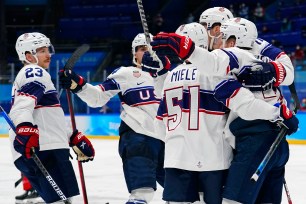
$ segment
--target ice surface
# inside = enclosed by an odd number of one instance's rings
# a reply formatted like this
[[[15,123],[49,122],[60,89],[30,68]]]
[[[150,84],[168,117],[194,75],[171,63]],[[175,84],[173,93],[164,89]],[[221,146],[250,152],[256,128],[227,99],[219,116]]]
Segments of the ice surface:
[[[93,162],[84,163],[83,166],[89,204],[104,204],[108,202],[110,204],[124,204],[128,197],[123,175],[121,161],[117,150],[118,140],[113,140],[91,139],[96,151],[96,156]],[[290,145],[290,159],[287,165],[286,172],[286,179],[290,192],[292,200],[294,204],[305,204],[306,202],[306,149],[306,145]],[[0,203],[7,204],[13,204],[15,200],[15,196],[23,193],[22,185],[20,185],[16,188],[14,188],[15,181],[20,178],[20,172],[14,167],[9,146],[9,138],[0,138]],[[158,185],[158,189],[151,204],[164,204],[165,202],[161,200],[162,194],[162,188]],[[73,201],[74,204],[84,204],[82,196],[76,196]],[[74,168],[78,178],[79,178],[79,174],[77,162],[73,161]],[[285,193],[283,193],[283,204],[288,203]]]

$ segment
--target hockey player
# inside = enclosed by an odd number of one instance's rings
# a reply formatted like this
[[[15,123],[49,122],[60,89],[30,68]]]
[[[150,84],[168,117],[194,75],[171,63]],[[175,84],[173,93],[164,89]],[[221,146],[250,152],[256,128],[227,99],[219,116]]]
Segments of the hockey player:
[[[211,7],[213,8],[206,9],[200,16],[199,23],[203,25],[207,30],[208,34],[208,45],[209,45],[208,49],[211,50],[219,48],[220,45],[216,44],[218,43],[218,39],[222,37],[221,33],[220,32],[220,27],[222,23],[229,19],[233,18],[233,13],[232,15],[231,11],[224,7]]]
[[[267,120],[274,122],[282,121],[288,129],[286,134],[290,135],[298,129],[298,120],[286,106],[286,104],[280,97],[268,101],[272,104],[280,100],[281,105],[278,110],[270,112],[273,109],[263,102],[263,98],[255,94],[261,100],[255,100],[254,95],[240,84],[237,80],[231,79],[226,79],[217,85],[214,91],[215,98],[232,110],[229,117],[228,122],[231,122],[235,113],[242,118],[238,118],[230,124],[230,128],[236,137],[236,153],[229,172],[234,172],[235,176],[229,178],[233,184],[239,182],[235,186],[231,186],[228,190],[227,198],[235,201],[224,200],[225,204],[227,202],[255,203],[258,193],[263,181],[268,177],[269,189],[263,189],[263,194],[259,196],[259,202],[270,203],[280,203],[279,196],[279,190],[276,189],[277,193],[273,192],[268,196],[270,189],[272,191],[273,181],[278,183],[283,181],[284,170],[284,166],[288,158],[288,143],[284,140],[272,158],[272,162],[269,163],[257,184],[251,183],[250,179],[262,159],[277,136],[280,129],[276,123],[272,123]],[[174,53],[183,59],[187,59],[198,67],[206,65],[202,70],[207,74],[212,76],[221,76],[232,75],[239,78],[239,74],[249,67],[253,67],[253,63],[256,61],[253,55],[238,48],[219,49],[209,53],[204,49],[194,46],[194,43],[186,37],[171,33],[161,33],[155,37],[152,43],[153,47],[157,52],[161,49]],[[224,35],[224,45],[229,46],[235,45],[235,33],[228,33]],[[261,63],[257,62],[256,66],[273,66],[276,71],[280,68],[278,63],[272,62],[269,64]],[[255,38],[245,38],[249,44],[251,40],[255,41]],[[249,121],[251,117],[266,120],[257,120]],[[280,81],[281,75],[276,75],[276,81]],[[262,113],[266,118],[259,117]],[[269,171],[271,177],[267,176]]]
[[[162,186],[164,186],[164,171],[163,167],[164,155],[164,144],[159,135],[155,133],[153,123],[158,107],[160,101],[155,97],[153,85],[153,79],[149,73],[142,71],[141,66],[142,57],[145,51],[149,48],[143,32],[134,38],[132,45],[133,63],[137,66],[121,67],[112,72],[104,82],[96,86],[89,84],[80,76],[73,72],[59,72],[60,80],[63,87],[71,89],[76,94],[91,107],[101,107],[110,100],[110,98],[118,94],[123,107],[121,114],[121,124],[119,130],[120,139],[119,142],[119,151],[122,161],[125,180],[130,196],[126,204],[144,204],[148,203],[152,200],[156,186],[156,181]]]
[[[78,185],[72,165],[69,159],[69,145],[75,149],[78,160],[87,161],[94,159],[94,150],[89,140],[81,133],[77,131],[68,133],[65,127],[65,120],[64,113],[61,107],[58,99],[57,92],[52,82],[49,74],[46,70],[49,66],[54,49],[48,37],[40,33],[35,32],[22,34],[17,40],[16,45],[16,49],[19,59],[24,63],[24,67],[20,70],[15,79],[12,90],[12,106],[9,114],[13,122],[16,126],[16,133],[11,129],[9,135],[11,143],[11,148],[15,165],[29,180],[32,186],[47,203],[61,201],[61,199],[50,184],[31,157],[33,149],[49,173],[67,198],[70,198],[79,194]]]
[[[231,165],[228,176],[223,195],[224,199],[224,203],[281,203],[282,196],[282,192],[285,170],[285,165],[289,157],[289,148],[286,139],[283,139],[261,176],[259,180],[255,184],[250,181],[250,178],[269,149],[276,137],[278,130],[263,121],[246,121],[238,118],[229,125],[232,132],[236,137],[236,148],[237,152]],[[280,85],[289,85],[293,82],[294,74],[294,70],[291,62],[289,58],[286,54],[265,41],[257,39],[257,30],[255,24],[246,19],[240,18],[233,18],[223,23],[220,30],[223,34],[223,41],[227,40],[232,36],[236,37],[231,39],[234,45],[242,49],[247,50],[258,58],[271,63],[262,63],[258,64],[261,69],[253,71],[246,69],[241,72],[238,78],[245,83],[255,96],[272,104],[280,103],[281,104],[287,104],[278,87]],[[256,134],[256,138],[250,136]],[[249,146],[250,142],[253,146]]]
[[[232,150],[230,146],[224,139],[222,131],[225,125],[228,110],[224,105],[213,98],[213,87],[211,83],[211,78],[202,73],[197,67],[186,61],[166,74],[158,77],[163,81],[156,81],[163,91],[163,99],[159,107],[155,129],[165,137],[165,186],[163,194],[163,199],[170,203],[190,203],[199,200],[199,188],[204,190],[204,199],[205,203],[221,203],[222,198],[221,193],[232,156]],[[177,29],[176,33],[187,35],[194,41],[196,45],[207,49],[208,43],[208,38],[206,29],[200,23],[189,23],[191,24],[182,25]],[[143,65],[153,67],[154,63],[145,57]]]
[[[169,72],[164,84],[164,96],[159,109],[157,118],[160,119],[158,130],[166,132],[165,162],[166,176],[164,194],[163,198],[167,201],[180,203],[193,202],[198,199],[198,190],[195,184],[190,191],[190,183],[195,182],[196,178],[200,175],[200,186],[202,185],[204,192],[204,201],[207,203],[221,203],[222,175],[220,169],[227,169],[231,160],[231,150],[230,146],[224,139],[223,133],[227,117],[225,104],[246,119],[249,120],[259,119],[272,120],[283,114],[279,109],[260,100],[254,98],[254,95],[239,84],[237,80],[231,78],[225,81],[231,83],[229,91],[234,90],[241,93],[232,96],[230,104],[215,100],[214,95],[215,84],[217,84],[222,76],[226,76],[228,69],[220,70],[212,70],[211,74],[206,72],[206,68],[214,67],[215,63],[208,64],[209,60],[205,59],[206,63],[194,65],[193,64],[181,65]],[[169,45],[170,49],[174,49],[180,46],[183,51],[175,50],[175,52],[182,56],[188,54],[182,49],[193,49],[192,40],[198,45],[197,41],[189,33],[194,32],[199,34],[204,32],[199,31],[189,30],[188,36],[188,25],[183,25],[176,32],[180,34],[187,34],[187,37],[178,41],[179,35],[173,34],[161,34],[156,37],[152,44],[159,47],[152,47],[156,50],[163,49],[168,46],[166,42],[175,41]],[[256,60],[253,56],[243,51],[244,61],[241,61],[237,68],[241,68]],[[215,178],[214,184],[218,184],[211,188],[211,183],[209,180],[213,174]],[[179,180],[184,175],[187,179],[189,175],[193,180]],[[223,93],[219,91],[220,97],[230,93]],[[165,125],[166,129],[162,129],[162,120]],[[220,156],[223,163],[220,167]],[[223,157],[217,153],[223,152]],[[198,174],[193,171],[201,171]],[[216,178],[219,172],[219,180]],[[296,128],[294,124],[290,127]],[[185,182],[190,182],[188,186]],[[184,158],[185,154],[189,157]],[[228,65],[228,61],[224,60]],[[257,110],[265,110],[260,112]]]

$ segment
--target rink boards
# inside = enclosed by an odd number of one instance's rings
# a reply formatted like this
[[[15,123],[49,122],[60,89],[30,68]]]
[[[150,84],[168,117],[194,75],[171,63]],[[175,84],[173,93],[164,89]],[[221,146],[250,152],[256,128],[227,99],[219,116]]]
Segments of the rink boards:
[[[120,123],[120,118],[118,114],[110,114],[104,115],[99,114],[95,115],[76,115],[76,122],[78,130],[82,131],[86,135],[92,138],[107,139],[118,139],[118,130]],[[306,144],[306,112],[302,112],[297,114],[300,122],[299,129],[294,135],[286,137],[291,144]],[[0,137],[7,137],[8,129],[8,125],[2,116],[0,116]],[[71,128],[70,116],[66,116],[66,122],[67,128]]]

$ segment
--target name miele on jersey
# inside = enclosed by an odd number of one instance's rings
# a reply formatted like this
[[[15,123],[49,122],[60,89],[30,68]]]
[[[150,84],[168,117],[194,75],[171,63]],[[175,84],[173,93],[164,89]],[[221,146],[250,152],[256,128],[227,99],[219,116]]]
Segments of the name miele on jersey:
[[[118,93],[123,109],[120,115],[121,119],[131,128],[136,132],[160,139],[160,136],[156,135],[154,130],[153,121],[156,115],[160,100],[155,97],[153,79],[149,73],[145,72],[138,68],[130,66],[132,67],[121,67],[113,71],[103,83],[96,86],[87,83],[77,95],[91,107],[100,107],[104,105],[114,96]]]

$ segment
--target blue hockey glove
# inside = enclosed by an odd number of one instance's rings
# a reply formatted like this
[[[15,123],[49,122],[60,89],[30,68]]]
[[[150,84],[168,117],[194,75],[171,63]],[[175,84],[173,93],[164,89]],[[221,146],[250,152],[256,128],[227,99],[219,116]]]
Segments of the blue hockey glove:
[[[177,56],[184,60],[188,59],[194,50],[195,49],[195,45],[193,41],[188,37],[186,36],[182,36],[175,33],[164,33],[162,32],[157,34],[157,35],[153,37],[153,41],[151,43],[152,48],[158,55],[162,55]]]
[[[86,80],[81,76],[75,73],[74,71],[70,70],[61,70],[58,72],[59,78],[59,82],[60,86],[64,88],[65,89],[69,89],[74,93],[76,93],[81,90],[84,85],[86,84]]]
[[[38,152],[39,148],[39,131],[37,125],[33,125],[32,123],[28,122],[24,122],[17,125],[16,130],[16,136],[13,143],[14,147],[15,150],[27,158],[31,158],[31,149],[34,147]]]
[[[73,149],[77,156],[77,160],[81,162],[88,162],[89,160],[91,161],[93,160],[95,155],[95,151],[91,143],[87,137],[82,133],[77,130],[75,130],[71,136],[70,139],[70,145]]]
[[[299,122],[299,121],[295,115],[293,113],[287,106],[283,104],[283,105],[280,106],[280,116],[283,120],[282,123],[287,129],[287,135],[290,135],[296,132],[298,128]]]
[[[171,66],[170,60],[165,56],[158,56],[154,53],[152,54],[156,56],[152,56],[150,53],[151,52],[146,51],[143,56],[142,59],[142,70],[146,72],[148,72],[154,77],[162,75],[168,72]]]
[[[280,63],[274,62],[264,63],[266,62],[256,62],[250,69],[246,69],[241,73],[238,76],[238,80],[242,82],[244,86],[248,88],[252,91],[264,91],[272,88],[273,87],[278,87],[284,80],[286,73],[285,69],[284,68]]]

